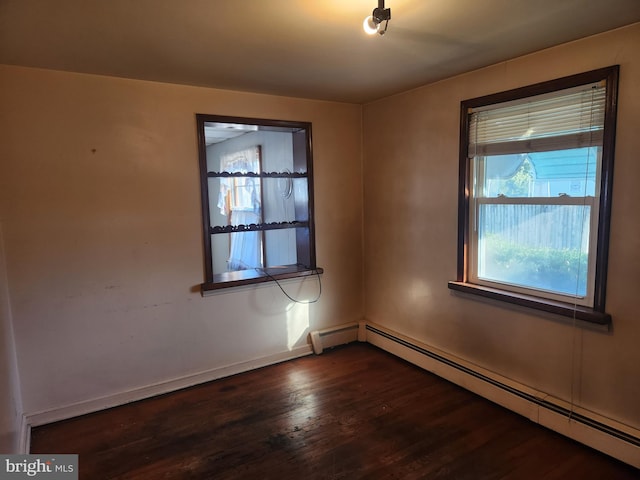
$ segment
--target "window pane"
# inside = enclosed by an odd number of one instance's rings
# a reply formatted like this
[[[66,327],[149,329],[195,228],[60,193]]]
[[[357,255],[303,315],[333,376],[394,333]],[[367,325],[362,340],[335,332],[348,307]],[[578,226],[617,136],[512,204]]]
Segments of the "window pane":
[[[479,209],[478,256],[478,277],[485,280],[511,284],[519,286],[571,295],[586,296],[587,292],[589,237],[589,230],[591,210],[590,206],[574,205],[530,205],[480,204]]]
[[[266,253],[266,266],[271,267],[281,265],[291,265],[297,263],[296,240],[296,229],[295,228],[285,229],[265,231]]]
[[[215,248],[215,253],[212,257],[212,266],[214,273],[219,273],[259,268],[264,267],[263,258],[263,244],[261,231],[246,231],[223,234],[217,234],[211,235],[212,246]]]
[[[515,197],[532,197],[534,193],[535,176],[535,172],[527,154],[513,154],[511,155],[500,155],[488,156],[484,158],[484,184],[482,190],[484,197],[496,197],[500,196]]]
[[[220,179],[220,191],[218,197],[219,198],[217,206],[221,213],[226,211],[229,220],[227,224],[234,225],[260,223],[261,219],[261,182],[260,178],[250,177],[230,177]]]
[[[262,180],[264,205],[264,216],[263,220],[265,223],[280,222],[290,222],[295,220],[295,205],[296,197],[293,190],[293,179],[289,177],[281,177],[279,178],[265,178]]]
[[[556,197],[562,195],[566,195],[578,197],[589,196],[596,196],[596,185],[601,147],[586,147],[584,148],[504,155],[495,155],[484,157],[484,181],[481,196],[488,197],[506,196],[511,197]]]

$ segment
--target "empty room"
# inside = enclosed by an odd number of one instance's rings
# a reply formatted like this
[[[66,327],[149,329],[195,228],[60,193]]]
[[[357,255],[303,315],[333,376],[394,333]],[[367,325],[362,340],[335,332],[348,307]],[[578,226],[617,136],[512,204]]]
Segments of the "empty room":
[[[0,455],[0,477],[34,462],[76,457],[70,478],[635,478],[640,467],[640,320],[634,303],[640,291],[640,53],[640,2],[633,0],[588,1],[340,0],[186,0],[0,0]]]

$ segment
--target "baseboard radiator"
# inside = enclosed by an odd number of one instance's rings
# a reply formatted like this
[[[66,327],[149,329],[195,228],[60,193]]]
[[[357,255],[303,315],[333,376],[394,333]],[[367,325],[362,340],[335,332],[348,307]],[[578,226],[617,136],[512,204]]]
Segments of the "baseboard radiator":
[[[573,406],[561,400],[470,364],[390,330],[368,322],[363,328],[366,341],[502,406],[522,415],[539,424],[636,467],[640,468],[640,430],[601,416],[593,412]]]
[[[309,332],[314,353],[319,355],[326,349],[360,340],[364,341],[363,337],[365,324],[353,323],[344,324],[321,330]]]

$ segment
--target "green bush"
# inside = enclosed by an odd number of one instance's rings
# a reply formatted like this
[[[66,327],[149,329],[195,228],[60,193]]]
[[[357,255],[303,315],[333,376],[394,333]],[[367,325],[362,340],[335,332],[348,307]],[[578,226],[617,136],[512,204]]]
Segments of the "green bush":
[[[588,263],[588,255],[577,249],[557,249],[542,247],[525,246],[504,241],[494,236],[485,239],[486,259],[484,277],[535,288],[573,294],[585,295]]]

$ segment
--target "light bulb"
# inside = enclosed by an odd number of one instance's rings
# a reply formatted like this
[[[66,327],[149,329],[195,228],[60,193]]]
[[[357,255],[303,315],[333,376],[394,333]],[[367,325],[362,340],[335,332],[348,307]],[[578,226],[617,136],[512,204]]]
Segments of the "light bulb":
[[[372,35],[376,33],[378,33],[379,23],[376,23],[374,17],[370,15],[370,16],[366,17],[363,22],[363,28],[366,33],[370,35]]]

